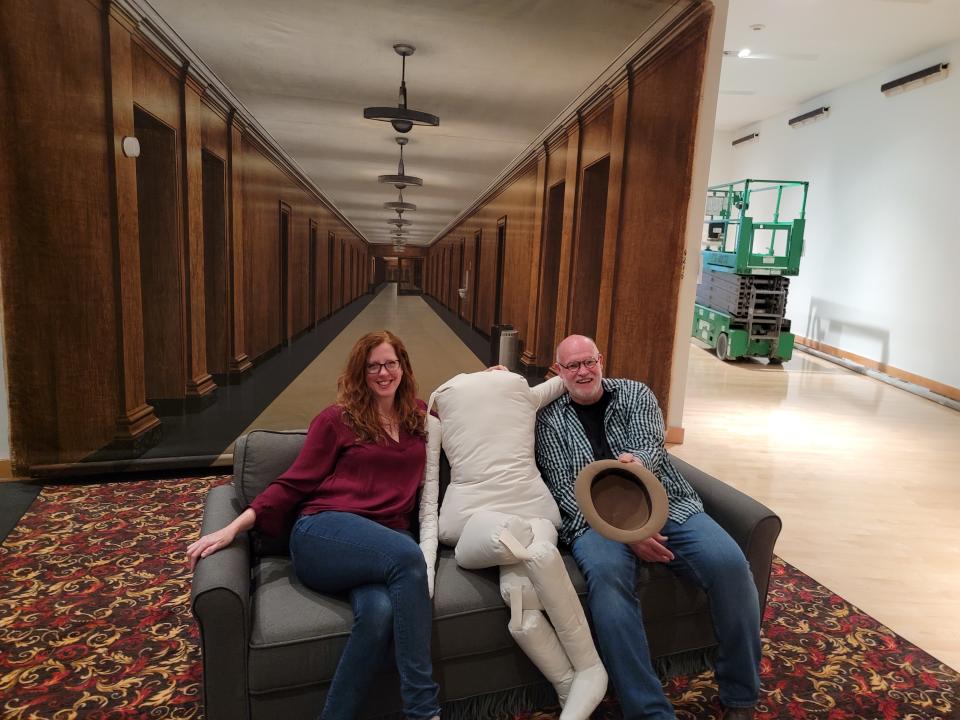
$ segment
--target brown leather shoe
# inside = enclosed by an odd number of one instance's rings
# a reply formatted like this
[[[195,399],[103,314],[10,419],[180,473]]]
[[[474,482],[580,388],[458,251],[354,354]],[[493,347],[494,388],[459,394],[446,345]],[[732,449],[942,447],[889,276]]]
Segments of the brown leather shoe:
[[[734,708],[724,707],[723,720],[753,720],[755,716],[755,711],[753,707],[745,708]]]

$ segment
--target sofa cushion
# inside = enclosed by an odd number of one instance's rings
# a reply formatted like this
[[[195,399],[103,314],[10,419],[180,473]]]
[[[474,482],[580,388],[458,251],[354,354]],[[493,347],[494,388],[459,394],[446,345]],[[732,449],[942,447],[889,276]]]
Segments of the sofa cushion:
[[[352,611],[347,597],[322,595],[303,586],[294,575],[290,558],[268,557],[260,561],[254,571],[255,588],[252,605],[250,668],[250,692],[262,692],[312,683],[329,683],[348,637],[352,623]],[[443,548],[438,559],[437,590],[433,601],[434,615],[433,658],[436,663],[448,658],[481,653],[513,647],[514,643],[506,629],[509,615],[499,594],[498,573],[496,569],[477,572],[460,570],[456,565],[452,549]]]
[[[234,455],[234,466],[235,486],[240,502],[245,507],[275,479],[292,465],[305,441],[307,430],[289,431],[255,430],[238,440]]]
[[[289,557],[264,557],[254,569],[249,670],[250,693],[255,694],[330,681],[348,637],[352,623],[352,612],[347,596],[332,597],[316,593],[302,585],[295,577]],[[509,613],[500,596],[498,570],[465,571],[457,567],[452,548],[442,547],[439,555],[435,596],[433,600],[434,616],[432,654],[435,664],[451,659],[515,649],[515,644],[507,630]],[[664,567],[653,567],[649,574],[643,569],[637,576],[643,584],[644,614],[648,623],[686,613],[703,614],[706,608],[705,595],[693,587],[679,582]],[[585,603],[585,582],[569,552],[563,552],[562,556],[575,588]],[[384,667],[393,669],[393,658],[386,658]]]

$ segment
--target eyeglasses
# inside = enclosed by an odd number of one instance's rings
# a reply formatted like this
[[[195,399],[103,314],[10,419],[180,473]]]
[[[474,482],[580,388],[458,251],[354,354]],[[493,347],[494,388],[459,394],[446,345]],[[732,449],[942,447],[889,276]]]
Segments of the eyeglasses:
[[[592,357],[594,358],[589,358],[579,361],[575,361],[565,364],[557,363],[560,367],[570,372],[575,372],[579,370],[581,366],[588,370],[592,369],[599,363],[599,357]]]
[[[365,369],[367,374],[375,375],[380,372],[381,368],[385,368],[389,372],[396,372],[400,367],[400,362],[397,360],[390,360],[382,363],[372,362],[367,364]]]

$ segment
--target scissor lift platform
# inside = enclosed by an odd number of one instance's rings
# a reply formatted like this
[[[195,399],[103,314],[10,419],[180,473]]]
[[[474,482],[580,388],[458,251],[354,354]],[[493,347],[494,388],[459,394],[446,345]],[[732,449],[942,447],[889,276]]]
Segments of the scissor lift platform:
[[[797,275],[802,254],[807,182],[747,179],[708,188],[702,273],[698,285],[692,335],[712,347],[722,360],[751,356],[767,357],[772,364],[791,359],[794,342],[789,320],[785,318],[789,276]],[[758,221],[749,212],[771,218]]]

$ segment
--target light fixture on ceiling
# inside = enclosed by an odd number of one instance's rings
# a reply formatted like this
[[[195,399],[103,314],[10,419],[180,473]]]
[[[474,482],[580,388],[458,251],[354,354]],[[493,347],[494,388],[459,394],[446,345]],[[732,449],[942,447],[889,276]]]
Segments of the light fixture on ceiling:
[[[423,181],[420,177],[410,176],[405,174],[403,155],[403,148],[408,142],[408,138],[402,137],[396,137],[395,139],[400,148],[400,157],[397,174],[393,175],[379,175],[377,180],[381,183],[391,184],[399,190],[401,190],[408,186],[423,186]]]
[[[754,132],[752,133],[734,140],[730,144],[735,147],[742,144],[753,140],[759,137],[759,132]]]
[[[414,125],[421,125],[438,126],[440,120],[437,116],[421,111],[412,110],[407,107],[407,92],[405,82],[405,58],[415,53],[415,47],[408,44],[394,44],[393,50],[402,57],[402,74],[397,107],[370,107],[363,109],[364,118],[389,122],[397,132],[408,133]]]
[[[399,193],[399,201],[385,202],[383,208],[397,211],[399,213],[406,211],[416,211],[417,207],[415,204],[403,201],[402,190]]]
[[[403,226],[411,225],[412,221],[402,218],[402,211],[398,209],[397,214],[397,218],[388,219],[386,222],[389,224],[395,225],[397,228],[401,228]]]
[[[756,60],[778,60],[801,61],[815,61],[819,59],[819,55],[813,54],[791,53],[758,53],[754,52],[749,48],[742,48],[738,50],[724,50],[722,53],[724,57],[734,58],[753,61]]]
[[[749,28],[753,31],[758,32],[764,30],[766,26],[764,24],[760,23],[757,23],[749,25]]]

